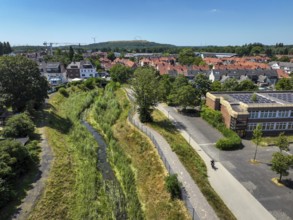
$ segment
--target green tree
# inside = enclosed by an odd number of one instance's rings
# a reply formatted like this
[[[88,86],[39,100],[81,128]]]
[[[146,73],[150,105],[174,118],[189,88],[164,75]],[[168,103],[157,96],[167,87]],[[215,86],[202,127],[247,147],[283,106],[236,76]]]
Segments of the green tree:
[[[35,129],[33,121],[30,118],[27,113],[22,113],[13,116],[7,120],[7,122],[3,130],[3,135],[6,137],[13,137],[13,138],[30,136],[31,135],[34,133],[34,129]]]
[[[283,151],[289,151],[289,143],[287,138],[284,134],[284,132],[283,132],[281,133],[280,133],[278,137],[276,142],[276,146],[279,147],[280,151],[281,154],[282,152]]]
[[[256,147],[254,155],[253,161],[256,161],[256,158],[258,147],[262,139],[262,128],[261,124],[257,124],[256,128],[253,131],[253,139],[255,143]]]
[[[292,90],[293,88],[293,87],[291,79],[285,78],[280,79],[278,82],[277,82],[275,87],[277,91],[278,90]]]
[[[84,59],[82,55],[83,54],[76,53],[78,54],[74,54],[73,59],[73,61],[78,62],[82,61]]]
[[[223,92],[224,91],[237,91],[239,87],[239,85],[238,81],[234,78],[230,78],[226,80],[225,81],[222,85]]]
[[[159,83],[159,100],[163,102],[167,102],[167,98],[170,94],[172,88],[172,84],[171,79],[169,75],[165,75],[161,76]]]
[[[185,109],[189,106],[195,106],[197,98],[198,98],[195,89],[190,85],[186,85],[181,87],[176,90],[175,103],[175,104],[180,106],[184,109]]]
[[[141,67],[136,69],[134,73],[134,79],[133,77],[132,84],[134,93],[138,107],[139,116],[142,123],[143,122],[148,122],[152,121],[152,117],[151,114],[153,110],[153,108],[157,105],[159,97],[158,96],[158,80],[159,76],[156,70],[152,68],[148,67]]]
[[[0,142],[0,199],[0,209],[15,196],[14,189],[15,184],[18,180],[19,177],[30,169],[33,162],[32,158],[29,153],[29,151],[18,142],[14,140],[4,140]]]
[[[165,179],[165,185],[167,189],[167,191],[171,194],[171,198],[174,199],[178,198],[179,200],[181,197],[181,188],[180,190],[181,185],[177,177],[177,175],[173,174],[166,176]]]
[[[193,51],[191,50],[193,49],[188,48],[186,49],[182,49],[184,50],[180,51],[178,60],[181,65],[190,65],[194,64],[195,60],[195,56],[196,57]]]
[[[203,74],[199,74],[195,77],[194,82],[195,87],[199,93],[200,97],[203,96],[205,96],[207,92],[211,90],[211,86],[212,82],[209,80],[208,76],[207,76]]]
[[[12,108],[15,112],[23,111],[26,107],[31,106],[37,108],[41,106],[47,96],[48,83],[45,77],[41,76],[40,72],[36,63],[22,56],[17,56],[15,57],[0,57],[0,100],[4,100],[5,105]]]
[[[124,83],[128,81],[132,75],[132,69],[121,64],[116,64],[110,69],[110,73],[111,79],[115,82]]]
[[[0,42],[0,55],[1,57],[4,53],[4,50],[2,42]]]
[[[222,91],[222,85],[220,81],[214,80],[216,81],[212,82],[211,87],[211,91]]]
[[[291,155],[284,155],[280,152],[277,152],[273,154],[272,161],[272,165],[271,169],[276,172],[276,173],[280,175],[279,178],[279,182],[281,182],[283,176],[288,176],[289,174],[288,170],[293,166],[293,156]]]
[[[172,88],[168,97],[167,96],[168,104],[170,105],[174,105],[174,104],[176,105],[177,92],[179,88],[186,86],[189,84],[188,81],[188,79],[182,75],[178,75],[180,76],[177,76],[172,84]]]
[[[114,52],[110,52],[107,54],[107,58],[112,61],[114,61],[116,57],[115,56]]]
[[[251,80],[247,79],[248,80],[244,80],[239,83],[238,88],[237,90],[240,91],[256,91],[258,89],[257,85],[254,84]]]
[[[69,48],[69,52],[68,57],[69,55],[69,59],[72,63],[74,56],[74,51],[71,45]]]

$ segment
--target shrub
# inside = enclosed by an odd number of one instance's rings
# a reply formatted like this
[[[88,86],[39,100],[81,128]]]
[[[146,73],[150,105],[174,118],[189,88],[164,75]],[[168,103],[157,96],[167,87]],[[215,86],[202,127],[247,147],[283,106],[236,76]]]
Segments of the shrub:
[[[84,81],[84,83],[85,87],[91,90],[95,88],[95,78],[90,78]]]
[[[62,87],[63,88],[61,88],[57,91],[65,97],[68,97],[69,95],[66,89]]]
[[[216,144],[216,147],[222,150],[232,150],[240,147],[242,143],[241,142],[241,138],[233,131],[227,128],[223,122],[221,112],[211,109],[205,106],[204,106],[201,113],[201,117],[214,127],[218,129],[223,135],[226,138],[219,139]]]
[[[6,125],[3,130],[3,136],[7,137],[11,137],[15,138],[18,137],[22,137],[31,136],[33,133],[35,128],[34,125],[33,121],[30,118],[27,113],[20,113],[22,114],[15,115],[8,119]]]
[[[179,200],[181,197],[181,188],[180,190],[181,185],[179,181],[178,180],[177,175],[173,174],[169,175],[165,178],[165,185],[167,189],[167,191],[171,194],[171,198],[174,199],[178,198]]]

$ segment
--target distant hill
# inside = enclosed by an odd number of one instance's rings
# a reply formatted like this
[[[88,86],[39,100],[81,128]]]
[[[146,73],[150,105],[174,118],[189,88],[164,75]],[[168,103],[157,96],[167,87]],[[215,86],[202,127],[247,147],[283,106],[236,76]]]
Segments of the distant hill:
[[[118,48],[119,49],[132,50],[136,49],[141,50],[139,49],[166,48],[176,48],[176,46],[175,45],[167,44],[163,44],[141,40],[134,40],[130,41],[113,41],[103,42],[85,45],[71,45],[74,48],[82,48],[88,50],[100,50],[105,49],[110,50],[108,49],[114,50]],[[14,45],[13,50],[17,52],[26,51],[30,51],[32,52],[44,49],[44,46],[33,46],[27,45],[25,46],[15,46]],[[66,45],[67,46],[60,46],[59,48],[63,49],[64,48],[68,49],[70,45]],[[54,44],[54,48],[56,48]]]
[[[99,43],[91,44],[84,46],[83,47],[87,49],[99,49],[108,48],[113,49],[118,48],[123,49],[127,49],[129,50],[134,49],[153,48],[157,47],[166,48],[176,47],[175,45],[167,44],[163,44],[152,42],[147,41],[143,40],[135,40],[131,41],[113,41],[103,42]]]

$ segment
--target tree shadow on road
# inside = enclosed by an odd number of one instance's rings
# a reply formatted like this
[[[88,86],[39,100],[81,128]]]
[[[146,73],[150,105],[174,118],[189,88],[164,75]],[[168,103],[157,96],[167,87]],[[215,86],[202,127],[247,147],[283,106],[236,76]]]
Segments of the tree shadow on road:
[[[184,109],[178,112],[185,116],[192,117],[200,117],[200,111],[199,111],[195,109]]]
[[[293,180],[291,179],[284,179],[281,181],[283,185],[292,190],[293,190]]]

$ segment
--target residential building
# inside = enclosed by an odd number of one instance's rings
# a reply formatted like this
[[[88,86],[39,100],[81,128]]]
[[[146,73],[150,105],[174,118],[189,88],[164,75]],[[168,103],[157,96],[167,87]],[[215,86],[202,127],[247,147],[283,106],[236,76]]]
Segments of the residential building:
[[[275,91],[267,92],[261,91],[263,92],[208,92],[206,96],[206,106],[215,110],[221,111],[226,127],[237,132],[241,137],[246,135],[251,136],[254,129],[256,128],[257,124],[261,124],[264,135],[277,135],[281,132],[289,133],[293,133],[293,91]]]
[[[67,67],[66,75],[68,79],[71,79],[80,78],[80,62],[74,62],[70,63]]]
[[[59,62],[43,62],[39,63],[39,69],[42,75],[46,77],[50,84],[52,84],[54,82],[63,83],[67,82],[66,74],[66,70],[63,64]],[[51,79],[55,79],[53,81]]]
[[[97,77],[97,74],[95,66],[90,63],[92,62],[86,61],[81,61],[80,64],[80,78],[86,79],[89,78],[93,77]]]

